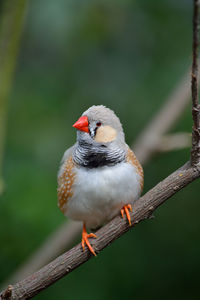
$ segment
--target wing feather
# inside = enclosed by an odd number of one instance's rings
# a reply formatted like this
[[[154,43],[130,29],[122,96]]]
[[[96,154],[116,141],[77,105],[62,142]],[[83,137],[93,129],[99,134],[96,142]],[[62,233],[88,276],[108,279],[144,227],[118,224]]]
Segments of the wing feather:
[[[144,176],[143,169],[140,163],[136,157],[133,151],[129,148],[128,149],[126,157],[126,161],[131,164],[136,168],[136,172],[140,175],[141,179],[140,180],[141,191],[143,190],[144,180]]]
[[[73,193],[72,186],[74,182],[75,176],[74,168],[75,164],[72,157],[73,147],[71,147],[65,152],[62,160],[60,169],[58,173],[58,191],[57,189],[58,195],[58,206],[63,213],[65,213],[67,208],[66,208],[68,200],[73,196]]]

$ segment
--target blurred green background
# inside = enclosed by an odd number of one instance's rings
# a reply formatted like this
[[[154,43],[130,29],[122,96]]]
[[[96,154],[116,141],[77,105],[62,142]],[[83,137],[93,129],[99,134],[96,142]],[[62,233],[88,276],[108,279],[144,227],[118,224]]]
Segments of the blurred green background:
[[[192,1],[158,0],[160,1],[130,0],[36,0],[28,2],[27,11],[13,86],[9,99],[9,105],[4,162],[4,178],[6,185],[5,191],[0,200],[0,282],[6,280],[37,248],[51,232],[64,222],[64,217],[57,207],[56,179],[59,163],[64,151],[75,142],[76,134],[72,126],[83,111],[94,104],[103,104],[114,110],[121,119],[126,135],[127,143],[131,144],[154,115],[191,64],[192,14]],[[199,179],[176,195],[156,211],[154,219],[142,223],[123,236],[100,254],[34,298],[37,299],[121,299],[125,297],[132,299],[197,299],[199,294],[200,242],[199,234],[200,224]],[[189,149],[156,155],[145,167],[145,192],[189,159]],[[191,132],[191,109],[189,106],[174,131],[182,131]]]

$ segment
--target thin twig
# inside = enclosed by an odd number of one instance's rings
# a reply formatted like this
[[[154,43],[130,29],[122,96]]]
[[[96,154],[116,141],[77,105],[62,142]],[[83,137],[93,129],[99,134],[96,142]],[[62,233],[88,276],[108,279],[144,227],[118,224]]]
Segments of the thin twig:
[[[192,140],[191,161],[192,165],[198,165],[200,162],[200,141],[199,143],[200,135],[200,110],[198,98],[198,55],[199,33],[199,13],[198,15],[199,9],[199,0],[194,0],[193,19],[193,55],[192,72],[191,77],[192,87],[191,85],[192,91],[192,109],[193,125]]]
[[[157,151],[160,152],[166,152],[183,149],[191,147],[191,133],[180,132],[178,133],[168,134],[162,137],[159,144],[158,145]]]

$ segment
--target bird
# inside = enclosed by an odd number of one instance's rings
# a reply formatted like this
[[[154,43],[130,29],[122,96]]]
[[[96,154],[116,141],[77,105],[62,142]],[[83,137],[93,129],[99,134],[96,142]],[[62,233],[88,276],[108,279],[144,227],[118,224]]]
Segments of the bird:
[[[71,219],[83,222],[82,239],[82,248],[84,251],[86,246],[95,257],[96,253],[90,242],[90,238],[98,238],[93,232],[87,233],[87,228],[93,230],[102,226],[107,223],[121,212],[122,219],[126,214],[127,222],[131,225],[130,211],[132,211],[132,204],[139,198],[143,188],[144,179],[143,168],[133,152],[126,143],[123,129],[120,120],[112,110],[102,105],[93,105],[83,113],[79,119],[72,125],[77,131],[77,139],[75,144],[65,151],[58,173],[58,206],[65,216]]]

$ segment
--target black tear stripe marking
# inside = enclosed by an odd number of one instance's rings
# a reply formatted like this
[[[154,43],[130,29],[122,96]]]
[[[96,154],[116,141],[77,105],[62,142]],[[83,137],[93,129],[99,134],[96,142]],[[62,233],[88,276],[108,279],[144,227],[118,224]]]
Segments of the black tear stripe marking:
[[[95,127],[94,131],[93,129],[89,129],[89,133],[92,138],[95,139],[93,138],[97,135],[96,134],[98,127]]]

